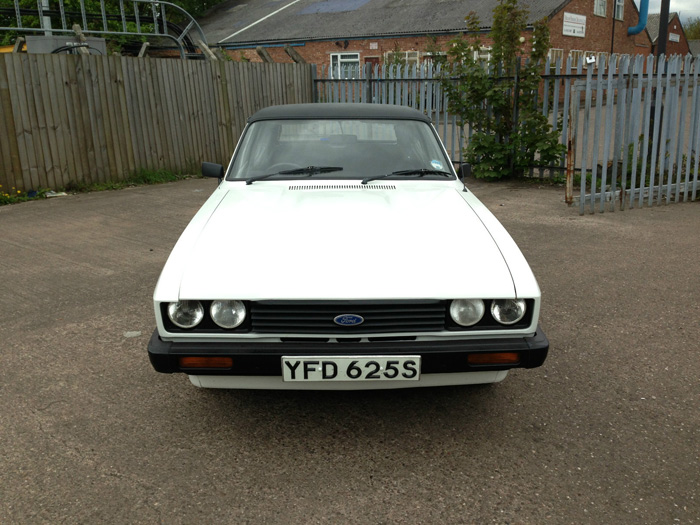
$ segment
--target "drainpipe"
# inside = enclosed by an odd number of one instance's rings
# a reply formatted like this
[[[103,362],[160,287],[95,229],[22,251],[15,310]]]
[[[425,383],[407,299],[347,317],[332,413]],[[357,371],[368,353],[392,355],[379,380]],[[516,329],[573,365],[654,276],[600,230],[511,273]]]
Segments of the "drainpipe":
[[[636,35],[642,32],[645,28],[647,24],[648,12],[648,6],[649,0],[640,0],[640,4],[639,23],[633,27],[629,27],[627,32],[628,36]]]

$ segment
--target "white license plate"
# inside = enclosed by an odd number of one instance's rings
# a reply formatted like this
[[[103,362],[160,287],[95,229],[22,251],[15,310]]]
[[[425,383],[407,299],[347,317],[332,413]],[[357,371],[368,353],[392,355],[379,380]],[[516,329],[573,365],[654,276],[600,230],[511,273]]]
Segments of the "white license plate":
[[[282,356],[283,381],[414,381],[419,381],[421,356],[362,356]]]

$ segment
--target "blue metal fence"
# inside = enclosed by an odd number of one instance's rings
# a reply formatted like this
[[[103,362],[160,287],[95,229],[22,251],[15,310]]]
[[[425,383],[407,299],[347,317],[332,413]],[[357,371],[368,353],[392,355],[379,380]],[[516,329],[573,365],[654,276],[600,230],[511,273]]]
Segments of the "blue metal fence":
[[[699,186],[698,174],[700,159],[700,100],[699,79],[700,59],[687,56],[653,57],[602,54],[589,62],[582,57],[571,57],[565,62],[546,63],[538,103],[552,126],[560,131],[561,142],[568,148],[559,165],[534,167],[530,176],[566,180],[565,201],[578,206],[581,214],[621,210],[697,199]],[[333,71],[322,69],[315,79],[315,100],[319,102],[358,102],[408,105],[430,116],[455,164],[461,164],[463,148],[472,131],[468,125],[460,126],[455,115],[449,114],[447,97],[441,85],[442,67],[428,62],[421,65],[366,66]]]

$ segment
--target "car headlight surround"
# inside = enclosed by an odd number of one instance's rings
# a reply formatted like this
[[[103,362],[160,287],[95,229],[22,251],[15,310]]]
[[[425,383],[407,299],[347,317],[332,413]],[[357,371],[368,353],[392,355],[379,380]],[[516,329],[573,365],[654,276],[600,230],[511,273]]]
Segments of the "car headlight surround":
[[[184,329],[190,329],[195,327],[204,319],[204,309],[200,301],[192,300],[184,300],[182,301],[172,302],[168,304],[167,311],[169,319],[177,326]]]
[[[452,320],[459,325],[466,327],[472,326],[479,322],[482,319],[485,312],[485,308],[484,301],[480,299],[456,299],[451,302],[449,310]]]
[[[246,308],[244,302],[237,300],[216,300],[211,303],[210,310],[210,315],[213,321],[220,327],[226,329],[233,329],[241,325],[244,321],[246,317]]]
[[[496,299],[492,301],[490,310],[493,317],[497,322],[503,325],[512,325],[518,323],[525,316],[527,308],[525,300],[521,299]]]

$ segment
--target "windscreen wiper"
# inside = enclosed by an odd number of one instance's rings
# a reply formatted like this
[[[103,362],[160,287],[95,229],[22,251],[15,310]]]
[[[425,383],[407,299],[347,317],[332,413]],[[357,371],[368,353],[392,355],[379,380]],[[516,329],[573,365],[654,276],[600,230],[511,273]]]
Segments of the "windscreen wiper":
[[[361,184],[366,184],[371,181],[396,176],[415,176],[422,177],[426,175],[437,175],[447,177],[452,177],[453,174],[445,171],[423,168],[415,169],[395,171],[387,174],[367,177],[361,181]]]
[[[307,167],[281,171],[273,173],[250,178],[246,180],[246,185],[250,185],[254,182],[270,178],[279,175],[302,175],[311,176],[317,174],[339,171],[343,171],[343,167],[333,166],[309,166]]]

